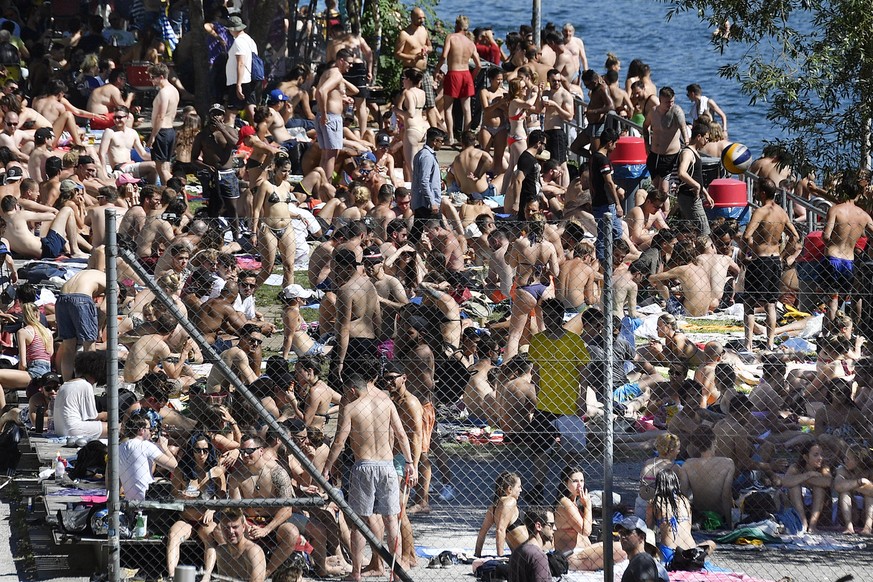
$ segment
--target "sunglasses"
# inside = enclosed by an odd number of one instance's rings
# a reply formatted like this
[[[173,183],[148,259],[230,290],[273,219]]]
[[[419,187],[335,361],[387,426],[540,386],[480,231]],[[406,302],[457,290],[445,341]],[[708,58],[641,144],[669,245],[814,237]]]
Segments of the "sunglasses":
[[[254,447],[250,448],[240,448],[239,450],[241,455],[245,456],[249,456],[253,454],[258,450],[262,448],[263,447]]]
[[[5,122],[6,126],[13,127],[17,126],[18,124],[19,123]]]
[[[256,287],[254,283],[240,282],[238,284],[241,287],[252,288]]]
[[[208,447],[204,448],[195,447],[193,450],[195,453],[204,454],[208,454],[210,450]]]
[[[115,115],[114,118],[116,120],[122,120],[127,118],[127,115]]]
[[[249,339],[248,342],[254,346],[258,346],[263,344],[263,340],[251,339]]]

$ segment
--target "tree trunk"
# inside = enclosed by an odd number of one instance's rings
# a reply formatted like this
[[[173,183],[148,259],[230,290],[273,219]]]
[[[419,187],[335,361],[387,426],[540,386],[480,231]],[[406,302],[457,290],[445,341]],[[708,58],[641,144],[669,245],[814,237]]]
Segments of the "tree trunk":
[[[190,0],[189,9],[189,15],[191,22],[191,29],[189,33],[192,37],[192,50],[195,66],[194,91],[195,107],[202,120],[207,118],[210,92],[209,85],[210,81],[209,76],[210,72],[205,35],[203,0]]]
[[[379,0],[364,0],[364,14],[367,20],[372,23],[372,35],[365,39],[373,51],[373,84],[378,77],[379,59],[381,53],[382,29],[380,6]]]
[[[267,47],[269,32],[278,10],[278,0],[256,0],[253,7],[252,16],[249,21],[246,32],[252,37],[261,52]]]
[[[346,0],[347,9],[350,29],[352,34],[356,36],[361,34],[361,24],[360,20],[361,12],[360,3],[356,0]]]

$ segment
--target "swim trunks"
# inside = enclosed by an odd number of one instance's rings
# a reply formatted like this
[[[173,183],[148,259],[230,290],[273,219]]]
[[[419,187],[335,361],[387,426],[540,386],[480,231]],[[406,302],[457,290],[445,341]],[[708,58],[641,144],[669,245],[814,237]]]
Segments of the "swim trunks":
[[[358,93],[353,97],[357,98],[365,99],[369,96],[368,81],[368,72],[365,63],[361,62],[351,63],[348,71],[343,78],[353,85],[358,89]]]
[[[217,177],[218,193],[222,198],[231,199],[238,199],[240,196],[240,190],[239,181],[235,169],[229,169],[227,170],[218,170]]]
[[[605,123],[595,123],[589,122],[584,131],[585,135],[598,140],[600,136],[605,128]]]
[[[165,128],[158,131],[151,147],[151,160],[157,162],[167,162],[171,161],[174,151],[175,138],[176,134],[175,130],[171,128]]]
[[[445,95],[454,98],[468,98],[474,96],[475,90],[472,76],[469,70],[464,71],[449,71],[445,74],[443,83]]]
[[[845,259],[828,256],[825,257],[824,271],[826,274],[825,280],[827,287],[827,291],[835,295],[845,296],[851,294],[853,286],[854,274],[854,261],[850,259]]]
[[[427,110],[436,107],[434,84],[433,77],[429,71],[425,71],[423,75],[421,87],[425,94],[425,102],[422,110]]]
[[[227,98],[229,107],[236,109],[240,109],[244,108],[248,105],[256,105],[260,102],[258,97],[260,82],[251,82],[242,84],[241,89],[243,96],[241,100],[236,93],[236,85],[228,85],[226,89]]]
[[[563,129],[552,129],[544,131],[547,137],[546,148],[550,155],[550,159],[560,164],[565,163],[568,159],[568,141],[566,133]]]
[[[349,482],[349,505],[359,515],[365,517],[375,514],[386,516],[396,515],[400,513],[399,492],[399,486],[393,460],[386,461],[358,461],[352,466]]]
[[[53,259],[63,254],[65,245],[68,241],[55,230],[50,230],[48,234],[41,242],[41,259]]]
[[[113,128],[115,124],[114,117],[115,113],[111,111],[93,118],[90,121],[90,126],[92,130],[104,130]]]
[[[436,421],[435,414],[435,408],[432,402],[427,402],[422,404],[422,425],[423,439],[421,453],[429,453],[431,446],[432,436]]]
[[[96,304],[90,295],[74,293],[62,293],[56,303],[56,317],[59,339],[63,340],[74,339],[84,342],[95,342],[98,337],[98,318]]]
[[[323,113],[318,113],[316,121],[316,130],[318,145],[323,150],[340,150],[343,146],[343,127],[342,118],[339,114],[327,113],[327,124],[322,123]]]
[[[652,178],[660,177],[665,178],[669,176],[676,168],[679,154],[659,154],[652,152],[648,155],[646,162],[647,168]]]
[[[745,283],[745,289],[743,295],[743,304],[749,306],[755,306],[770,303],[775,303],[778,299],[781,285],[782,267],[782,262],[779,256],[770,256],[768,257],[759,257],[753,260],[747,265]]]

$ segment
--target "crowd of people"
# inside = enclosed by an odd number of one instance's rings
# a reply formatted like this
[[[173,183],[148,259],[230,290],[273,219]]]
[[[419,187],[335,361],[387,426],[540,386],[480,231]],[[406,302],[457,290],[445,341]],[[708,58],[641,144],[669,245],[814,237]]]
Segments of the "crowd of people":
[[[106,382],[106,209],[117,211],[117,243],[137,257],[136,267],[119,260],[122,379],[120,477],[126,499],[145,499],[156,480],[167,480],[175,497],[253,499],[252,506],[218,512],[188,507],[167,531],[167,572],[172,576],[185,540],[199,539],[206,573],[256,580],[300,577],[300,565],[285,562],[294,553],[307,553],[317,575],[383,574],[387,566],[375,551],[366,565],[364,537],[330,501],[317,508],[258,507],[257,499],[326,496],[299,454],[339,488],[406,569],[417,565],[411,516],[427,517],[433,497],[450,504],[456,497],[453,464],[434,425],[459,418],[500,431],[507,446],[528,446],[534,461],[523,492],[521,466],[500,475],[475,545],[479,557],[493,527],[498,558],[511,549],[510,580],[544,580],[542,549],[567,553],[570,570],[602,568],[605,543],[592,540],[593,508],[581,464],[607,398],[621,418],[656,431],[658,456],[643,465],[638,499],[611,550],[617,561],[629,559],[629,580],[653,580],[647,549],[666,565],[697,547],[691,523],[711,511],[727,528],[736,524],[736,502],[749,486],[781,486],[804,531],[816,531],[836,491],[838,517],[846,533],[873,528],[873,461],[869,457],[873,372],[864,338],[870,334],[873,219],[859,204],[870,200],[870,172],[841,176],[825,188],[792,174],[789,161],[769,151],[754,163],[756,205],[747,224],[711,218],[705,158],[718,158],[726,145],[728,116],[697,84],[687,86],[688,115],[669,86],[656,87],[648,64],[633,59],[621,87],[619,59],[610,52],[600,73],[571,24],[545,27],[539,47],[526,25],[497,43],[490,26],[473,29],[463,15],[436,51],[422,8],[413,8],[393,50],[403,83],[383,104],[373,96],[375,52],[327,11],[325,63],[291,65],[247,34],[248,7],[206,7],[211,107],[198,113],[192,105],[193,55],[184,11],[145,1],[136,9],[69,19],[66,31],[53,30],[49,5],[5,4],[0,24],[3,129],[0,133],[0,250],[12,305],[4,314],[4,343],[18,360],[0,373],[3,391],[28,389],[21,421],[59,435],[95,440],[108,437],[107,409],[94,390]],[[645,138],[649,183],[626,192],[609,157],[628,131]],[[743,318],[744,341],[695,343],[681,321],[726,310]],[[293,455],[227,377],[179,322],[188,321],[297,445]],[[61,279],[42,277],[58,294],[19,279],[13,259],[56,260],[83,259]],[[802,205],[787,214],[778,197],[786,186],[802,198],[826,196],[834,200],[820,231],[808,232]],[[797,335],[816,338],[815,369],[796,369],[776,343]],[[134,69],[149,76],[151,88],[132,89],[127,77]],[[555,459],[566,468],[554,489],[544,482]],[[264,302],[255,292],[281,279],[279,295]],[[282,340],[274,356],[263,355],[281,320]],[[612,362],[607,360],[607,318],[613,318]],[[647,344],[634,335],[648,315]],[[780,325],[787,304],[799,318]],[[793,463],[776,451],[797,450]],[[281,12],[272,27],[289,25]]]

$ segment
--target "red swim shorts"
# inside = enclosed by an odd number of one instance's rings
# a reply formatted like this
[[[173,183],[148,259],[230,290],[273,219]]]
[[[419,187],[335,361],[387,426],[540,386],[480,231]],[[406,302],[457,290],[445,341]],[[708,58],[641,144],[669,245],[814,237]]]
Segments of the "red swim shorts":
[[[114,112],[110,111],[98,117],[93,118],[90,123],[90,126],[92,129],[103,130],[114,128],[115,123],[114,118]]]
[[[444,81],[444,94],[453,98],[468,98],[473,96],[475,91],[472,75],[469,70],[464,71],[449,71],[445,74]]]

